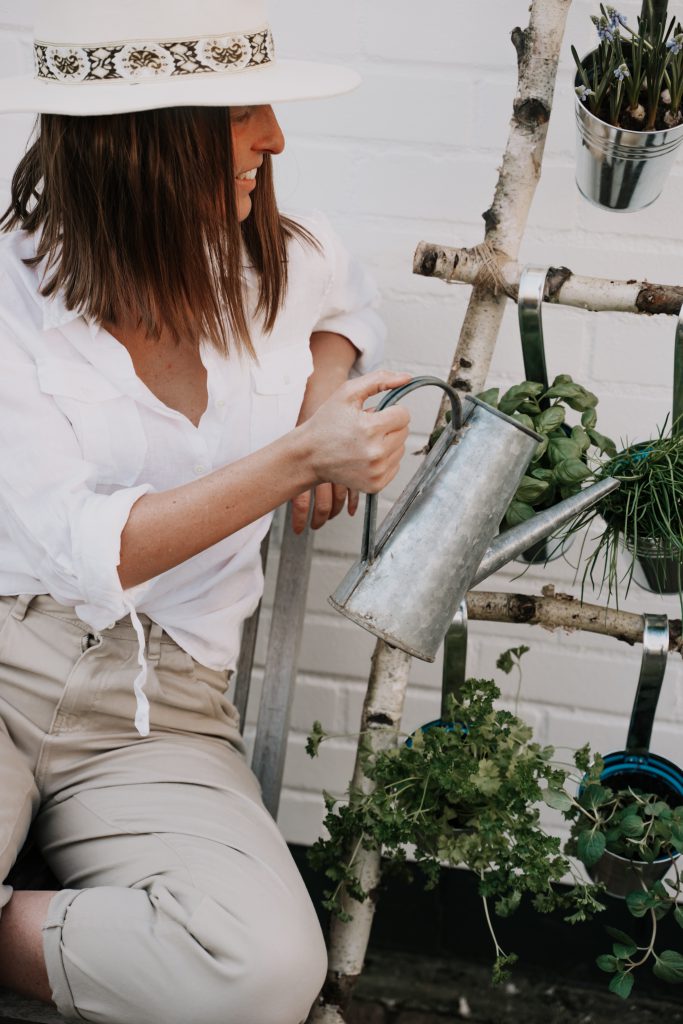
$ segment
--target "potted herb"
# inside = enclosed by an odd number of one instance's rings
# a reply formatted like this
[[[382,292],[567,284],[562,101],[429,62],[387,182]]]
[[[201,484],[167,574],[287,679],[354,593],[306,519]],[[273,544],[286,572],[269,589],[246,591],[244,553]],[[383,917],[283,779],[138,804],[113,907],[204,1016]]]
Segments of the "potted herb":
[[[683,884],[676,862],[683,850],[683,774],[676,766],[654,755],[637,758],[595,755],[591,762],[588,746],[574,753],[574,762],[582,774],[577,798],[550,790],[546,795],[548,802],[564,811],[564,817],[572,823],[571,836],[563,852],[580,857],[593,880],[603,884],[608,893],[625,898],[628,910],[634,918],[649,917],[649,934],[643,943],[616,929],[606,929],[614,941],[611,952],[598,957],[597,965],[612,976],[609,985],[611,991],[625,998],[630,994],[634,980],[634,971],[651,961],[654,974],[665,982],[683,982],[683,954],[674,950],[655,951],[658,921],[670,911],[683,928],[683,908],[677,906]],[[661,881],[673,865],[675,869],[674,881]]]
[[[319,839],[310,850],[311,864],[325,873],[329,882],[324,906],[339,914],[342,888],[360,902],[367,897],[354,874],[354,857],[361,848],[381,851],[389,864],[404,865],[409,846],[430,887],[436,885],[441,865],[463,865],[478,875],[483,911],[495,946],[494,981],[504,980],[517,956],[503,951],[495,933],[491,910],[502,917],[512,914],[526,894],[540,913],[560,907],[568,911],[570,921],[583,920],[602,907],[594,895],[595,889],[580,882],[566,892],[555,885],[575,869],[562,853],[560,839],[545,832],[539,821],[539,807],[545,791],[561,792],[569,773],[552,763],[554,749],[533,742],[531,728],[512,713],[493,707],[500,692],[490,680],[468,680],[457,695],[449,695],[449,715],[417,731],[400,747],[366,755],[364,774],[375,785],[372,792],[352,791],[348,803],[325,794],[327,838]],[[314,757],[326,733],[316,722],[306,749]]]
[[[592,509],[578,517],[567,529],[567,535],[584,528],[599,514],[605,523],[597,543],[588,557],[584,578],[595,584],[598,566],[602,565],[601,585],[607,582],[609,595],[613,593],[618,600],[618,585],[626,579],[626,593],[633,579],[658,593],[678,593],[683,603],[682,569],[683,557],[683,435],[662,429],[656,438],[629,446],[602,463],[597,477],[615,476],[620,482],[620,488],[603,499]],[[626,550],[629,561],[627,571],[620,577],[618,565],[619,552]],[[637,572],[643,573],[640,582]]]
[[[529,381],[513,386],[500,397],[498,388],[489,389],[477,397],[519,420],[544,437],[534,453],[529,472],[523,479],[505,515],[504,525],[514,526],[533,517],[536,511],[550,507],[560,500],[577,494],[585,481],[594,476],[590,465],[601,453],[616,454],[615,443],[596,430],[598,397],[565,374],[557,376],[548,390],[541,384]],[[581,413],[580,421],[571,426],[567,418],[569,408]]]
[[[598,36],[598,46],[581,60],[574,46],[571,51],[578,69],[575,80],[577,137],[577,185],[584,197],[606,210],[639,210],[651,204],[659,196],[683,138],[683,27],[674,16],[667,25],[664,18],[656,17],[650,1],[647,16],[638,18],[637,32],[630,27],[626,17],[611,6],[600,5],[600,14],[592,17]]]
[[[511,416],[543,437],[533,456],[528,473],[524,476],[501,524],[501,529],[515,526],[533,517],[536,513],[578,493],[586,481],[594,479],[594,469],[599,467],[600,454],[616,455],[615,442],[597,431],[597,396],[565,374],[559,374],[547,390],[541,382],[525,381],[511,387],[501,397],[499,388],[491,388],[478,394],[477,398]],[[550,556],[546,555],[548,541],[541,542],[523,555],[528,562],[546,561],[563,550],[562,540],[553,546],[551,538]],[[580,412],[580,420],[572,425],[567,416],[569,410]],[[431,434],[429,445],[430,449],[442,431],[438,429]]]

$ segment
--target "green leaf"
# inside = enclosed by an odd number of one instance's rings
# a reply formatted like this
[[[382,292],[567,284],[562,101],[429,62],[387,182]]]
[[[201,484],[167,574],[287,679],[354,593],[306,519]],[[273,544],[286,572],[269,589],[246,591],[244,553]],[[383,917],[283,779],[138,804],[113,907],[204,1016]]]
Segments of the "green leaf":
[[[484,758],[479,761],[477,774],[471,777],[471,782],[479,791],[488,796],[495,794],[500,788],[501,784],[500,773],[497,765]]]
[[[603,805],[610,800],[610,791],[598,783],[592,783],[586,786],[582,795],[581,802],[594,810]]]
[[[535,515],[533,507],[527,503],[516,500],[513,500],[508,508],[505,518],[506,523],[510,526],[516,526],[526,521]]]
[[[626,897],[626,901],[627,907],[632,916],[639,918],[645,916],[651,908],[652,900],[648,892],[635,891],[630,893]]]
[[[580,445],[582,452],[584,452],[589,448],[591,443],[589,435],[582,426],[574,426],[571,431],[571,439],[575,441]]]
[[[543,799],[546,804],[551,807],[558,810],[567,811],[571,809],[572,805],[571,799],[565,791],[548,788],[543,790]]]
[[[638,946],[629,935],[622,931],[611,926],[605,926],[605,932],[618,942],[626,946],[633,946],[635,950]]]
[[[549,440],[548,436],[544,436],[542,440],[536,444],[537,446],[532,457],[532,464],[538,462],[545,454],[548,448]]]
[[[530,416],[519,411],[512,414],[512,418],[521,425],[530,430],[535,430],[533,418]]]
[[[605,851],[606,845],[605,835],[601,832],[584,831],[579,834],[577,846],[577,852],[578,856],[587,867],[591,867],[599,861]]]
[[[567,458],[554,466],[554,471],[556,479],[561,485],[569,485],[579,483],[592,475],[590,471],[584,462],[577,458]]]
[[[598,399],[596,395],[580,385],[576,385],[579,390],[579,394],[568,396],[565,400],[568,405],[573,409],[577,411],[583,412],[590,408],[594,408],[598,403]]]
[[[518,890],[513,890],[510,894],[502,897],[497,900],[495,904],[495,908],[496,914],[501,917],[510,917],[516,910],[521,903],[522,893]]]
[[[498,404],[499,388],[495,387],[481,392],[476,395],[476,398],[496,408]]]
[[[597,414],[594,407],[592,407],[582,412],[581,419],[581,423],[584,428],[595,428],[597,421]]]
[[[307,739],[305,750],[309,757],[313,758],[318,755],[320,743],[324,740],[327,735],[320,722],[316,720],[313,725],[311,732]]]
[[[670,983],[683,983],[683,955],[673,950],[664,950],[660,955],[655,954],[655,963],[653,967],[653,973],[659,978]]]
[[[534,478],[539,480],[550,481],[554,481],[554,473],[552,469],[545,467],[537,467],[531,470],[530,475]]]
[[[562,437],[551,437],[549,443],[548,448],[548,452],[551,465],[555,466],[569,458],[579,460],[581,455],[581,449],[579,445],[570,438]]]
[[[610,991],[624,999],[628,998],[633,987],[634,979],[632,973],[618,972],[611,980],[608,987]]]
[[[611,458],[616,457],[617,453],[616,447],[614,443],[611,439],[591,428],[586,431],[594,445],[599,449],[601,453],[607,454]]]
[[[496,662],[496,667],[508,674],[510,673],[515,664],[515,659],[518,663],[522,656],[531,649],[525,645],[521,645],[515,648],[510,648],[500,654]]]
[[[543,391],[543,385],[535,382],[525,381],[518,385],[513,386],[501,397],[498,407],[501,411],[507,414],[511,414],[517,410],[526,400],[537,398]]]
[[[550,388],[544,393],[543,398],[558,398],[564,400],[577,397],[581,392],[581,386],[575,383],[569,375],[562,375],[567,380],[560,380],[556,377]]]
[[[565,409],[560,405],[554,405],[542,411],[540,415],[536,417],[534,423],[536,431],[540,433],[548,433],[562,425],[565,419]]]
[[[515,495],[515,500],[532,504],[540,499],[549,490],[549,482],[535,479],[533,477],[525,475],[522,479]]]
[[[630,942],[626,944],[617,942],[613,943],[613,955],[619,959],[627,960],[635,954],[638,948],[636,943]]]
[[[683,928],[683,907],[677,905],[673,910],[674,918],[680,927]]]
[[[629,814],[623,817],[619,825],[622,834],[630,838],[639,838],[643,833],[645,829],[644,822],[635,814]]]
[[[617,960],[615,956],[604,954],[597,957],[596,963],[599,969],[607,973],[615,973],[617,970]]]

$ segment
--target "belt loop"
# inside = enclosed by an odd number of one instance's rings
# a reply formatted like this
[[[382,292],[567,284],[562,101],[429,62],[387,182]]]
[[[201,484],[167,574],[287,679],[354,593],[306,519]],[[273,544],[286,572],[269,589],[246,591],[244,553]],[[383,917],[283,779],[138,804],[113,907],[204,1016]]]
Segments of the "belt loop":
[[[10,614],[19,621],[23,621],[23,620],[30,605],[37,595],[35,594],[23,594],[17,596]]]
[[[155,664],[159,662],[161,650],[160,646],[163,629],[158,623],[152,621],[150,629],[147,648],[147,661]]]

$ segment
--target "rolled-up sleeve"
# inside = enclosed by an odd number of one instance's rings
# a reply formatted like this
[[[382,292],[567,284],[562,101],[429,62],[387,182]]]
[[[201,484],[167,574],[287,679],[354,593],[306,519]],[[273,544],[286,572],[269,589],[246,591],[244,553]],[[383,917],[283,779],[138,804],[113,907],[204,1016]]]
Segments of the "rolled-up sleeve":
[[[327,331],[345,335],[360,352],[352,369],[355,374],[365,373],[377,367],[382,359],[386,329],[378,311],[380,299],[379,291],[371,276],[358,260],[352,257],[324,215],[317,213],[311,228],[322,246],[328,269],[328,284],[320,317],[315,326],[314,331]]]
[[[84,460],[69,421],[50,397],[40,391],[35,366],[28,356],[0,335],[0,505],[8,532],[19,554],[23,556],[30,571],[57,601],[72,606],[80,618],[94,629],[104,629],[134,608],[148,582],[124,591],[118,573],[122,532],[135,501],[155,488],[148,484],[121,488],[108,495],[95,492],[95,467]]]

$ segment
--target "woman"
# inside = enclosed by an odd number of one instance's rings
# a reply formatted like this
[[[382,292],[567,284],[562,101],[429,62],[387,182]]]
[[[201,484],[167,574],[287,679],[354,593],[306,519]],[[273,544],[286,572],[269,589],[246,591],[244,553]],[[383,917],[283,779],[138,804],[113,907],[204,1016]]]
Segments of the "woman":
[[[270,101],[342,92],[356,82],[345,69],[275,61],[265,14],[254,0],[144,0],[103,8],[86,0],[46,1],[37,13],[36,79],[0,82],[0,109],[40,111],[39,136],[16,171],[0,249],[0,506],[0,882],[6,878],[33,820],[36,838],[62,889],[56,893],[0,891],[0,984],[55,1004],[67,1020],[291,1024],[304,1020],[324,977],[326,956],[316,917],[285,843],[261,803],[258,785],[246,764],[235,710],[225,696],[243,622],[257,604],[262,586],[258,547],[276,507],[292,498],[301,530],[314,488],[313,526],[356,504],[358,490],[377,491],[396,474],[409,420],[404,409],[363,412],[367,397],[407,381],[406,375],[375,372],[345,381],[377,358],[379,332],[372,288],[321,217],[297,224],[277,214],[270,161],[284,146]]]

